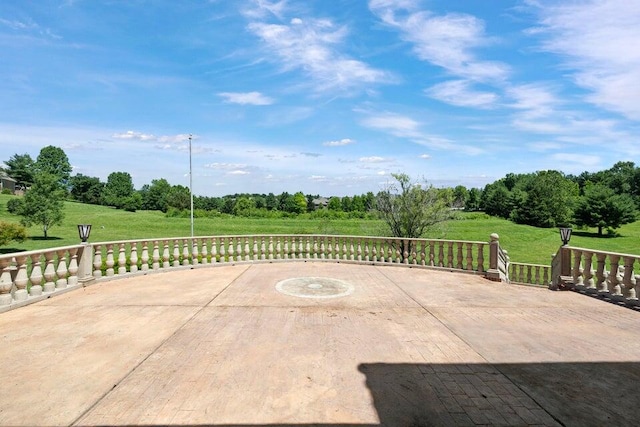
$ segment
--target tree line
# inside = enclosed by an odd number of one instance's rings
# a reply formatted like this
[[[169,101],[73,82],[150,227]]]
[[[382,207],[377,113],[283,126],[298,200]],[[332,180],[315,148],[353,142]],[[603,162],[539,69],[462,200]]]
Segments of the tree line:
[[[407,234],[411,221],[423,224],[431,223],[419,216],[444,218],[442,210],[463,209],[469,211],[481,211],[519,223],[540,227],[553,227],[571,224],[579,226],[597,227],[599,235],[606,229],[612,233],[621,225],[635,221],[640,207],[640,169],[632,162],[618,162],[612,168],[594,173],[584,172],[579,175],[568,175],[553,170],[524,174],[510,174],[482,188],[467,188],[460,185],[453,188],[435,188],[427,183],[415,183],[405,174],[392,175],[398,185],[389,186],[376,194],[369,192],[360,195],[324,198],[316,194],[292,193],[270,194],[242,193],[219,197],[193,196],[195,216],[215,216],[223,214],[250,217],[279,217],[313,213],[313,217],[356,218],[379,217],[385,220],[394,235]],[[5,162],[5,173],[17,180],[18,188],[27,189],[23,198],[10,200],[7,207],[10,212],[21,215],[24,226],[41,225],[46,238],[49,227],[62,222],[64,200],[109,206],[129,211],[144,210],[162,211],[168,216],[188,216],[191,200],[190,188],[180,185],[172,185],[164,178],[155,179],[136,190],[129,172],[112,172],[104,183],[99,178],[78,174],[71,176],[72,168],[66,155],[60,147],[49,146],[42,149],[36,160],[25,154],[15,154]],[[397,213],[405,224],[401,226],[390,221]],[[401,210],[390,215],[386,210]],[[418,227],[421,234],[428,227]]]

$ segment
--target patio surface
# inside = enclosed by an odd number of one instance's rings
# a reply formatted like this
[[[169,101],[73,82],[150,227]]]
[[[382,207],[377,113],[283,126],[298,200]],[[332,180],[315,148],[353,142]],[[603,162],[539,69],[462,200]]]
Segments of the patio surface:
[[[430,270],[314,262],[294,262],[229,266],[176,271],[105,282],[63,294],[41,302],[0,314],[0,425],[199,425],[248,426],[255,425],[320,426],[585,425],[636,425],[640,392],[640,313],[571,292],[554,292],[539,288],[494,283],[478,276]],[[299,288],[307,294],[297,297],[289,282],[276,286],[282,280],[299,277],[339,279],[349,290],[336,298],[318,298],[327,287],[321,279],[308,279]]]

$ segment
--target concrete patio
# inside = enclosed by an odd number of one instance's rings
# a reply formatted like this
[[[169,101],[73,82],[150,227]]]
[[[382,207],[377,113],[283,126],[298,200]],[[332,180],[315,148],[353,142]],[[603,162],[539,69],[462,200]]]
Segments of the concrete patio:
[[[244,426],[257,425],[320,426],[583,425],[637,425],[640,390],[640,313],[571,292],[554,292],[544,289],[491,282],[477,275],[430,270],[315,262],[232,265],[152,274],[96,284],[0,314],[0,426],[86,425],[191,425]],[[311,279],[308,294],[284,293],[279,281],[299,277],[338,279],[350,288],[340,296],[322,295],[323,279]]]

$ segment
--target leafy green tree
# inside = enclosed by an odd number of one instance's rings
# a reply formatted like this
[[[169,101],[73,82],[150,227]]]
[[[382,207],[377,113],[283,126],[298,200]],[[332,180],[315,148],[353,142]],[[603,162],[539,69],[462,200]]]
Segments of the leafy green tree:
[[[341,199],[341,210],[345,212],[350,212],[352,209],[352,199],[348,196],[343,196]]]
[[[235,204],[233,210],[234,215],[247,217],[251,215],[251,213],[256,207],[255,201],[252,198],[243,196],[237,199]]]
[[[327,206],[328,210],[335,211],[340,211],[342,210],[342,206],[341,199],[338,197],[334,196],[329,199]]]
[[[481,208],[489,215],[505,218],[509,218],[513,207],[510,200],[510,192],[502,181],[498,181],[486,185],[482,193],[481,204]]]
[[[134,211],[140,208],[142,203],[142,198],[139,193],[135,192],[131,176],[128,172],[112,172],[108,177],[107,182],[103,190],[102,197],[103,203],[108,206],[112,206],[118,209],[123,209],[129,211]]]
[[[269,193],[266,197],[265,202],[266,200],[266,206],[267,210],[276,210],[278,207],[278,201],[276,197],[273,193]]]
[[[166,197],[166,201],[169,207],[172,207],[179,210],[185,210],[190,209],[190,203],[191,205],[190,196],[190,190],[186,186],[178,185],[173,185],[169,191]]]
[[[35,163],[29,154],[14,154],[10,159],[4,162],[7,167],[6,172],[9,176],[16,180],[18,185],[27,187],[32,184],[35,171]]]
[[[386,223],[393,237],[419,238],[429,229],[451,218],[452,214],[450,206],[446,204],[436,188],[426,183],[422,185],[412,182],[409,176],[405,174],[391,174],[397,183],[389,184],[387,188],[377,194],[377,206],[380,217]],[[411,252],[410,241],[402,241],[401,253]]]
[[[376,200],[375,196],[373,192],[367,192],[365,196],[364,195],[365,210],[368,211],[374,210],[376,207]]]
[[[20,213],[22,217],[21,223],[25,226],[38,225],[42,227],[45,239],[48,239],[48,231],[52,226],[61,224],[64,217],[64,201],[66,193],[59,183],[59,176],[48,173],[40,173],[35,176],[33,185],[26,193],[23,199],[24,203]]]
[[[453,206],[456,208],[465,208],[469,196],[469,192],[466,187],[462,185],[457,185],[453,190]]]
[[[561,172],[550,170],[537,172],[534,178],[528,182],[524,189],[526,196],[522,205],[516,207],[512,215],[513,219],[519,223],[540,227],[553,227],[570,223],[573,218],[573,209],[578,193],[578,185],[564,176]]]
[[[363,196],[356,195],[352,197],[351,204],[351,210],[355,212],[366,212],[364,195]]]
[[[632,198],[627,194],[616,194],[614,190],[602,184],[587,184],[584,189],[584,194],[579,201],[575,213],[575,223],[580,226],[598,227],[598,235],[602,235],[603,228],[614,230],[625,224],[634,222],[637,217],[636,207]]]
[[[293,208],[291,212],[294,213],[299,213],[297,214],[303,213],[307,211],[307,200],[305,196],[302,192],[296,192],[293,196]]]
[[[19,224],[4,221],[0,221],[0,246],[3,246],[7,244],[11,241],[23,242],[27,237],[27,233],[25,227]]]
[[[91,177],[80,174],[76,174],[70,178],[69,182],[70,188],[70,193],[73,198],[74,199],[82,203],[91,204],[100,204],[102,194],[105,184],[96,177]]]
[[[68,158],[64,151],[61,148],[53,146],[48,146],[43,148],[42,148],[35,162],[35,170],[37,174],[47,173],[56,176],[61,184],[65,185],[69,180],[72,169]]]
[[[158,210],[166,213],[169,206],[167,199],[172,186],[169,183],[165,178],[152,180],[151,185],[145,185],[140,191],[142,198],[142,209],[149,210]]]
[[[469,190],[467,199],[464,207],[466,211],[476,211],[480,210],[481,192],[478,188],[471,188]]]

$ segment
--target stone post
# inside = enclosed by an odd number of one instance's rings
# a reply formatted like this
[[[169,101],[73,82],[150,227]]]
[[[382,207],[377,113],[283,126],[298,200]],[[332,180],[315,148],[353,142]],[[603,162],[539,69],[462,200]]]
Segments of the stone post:
[[[91,282],[95,280],[93,272],[94,266],[94,253],[93,246],[87,242],[81,244],[81,246],[78,251],[77,257],[78,261],[78,270],[77,275],[79,284],[86,286]],[[101,265],[101,259],[100,262]]]

